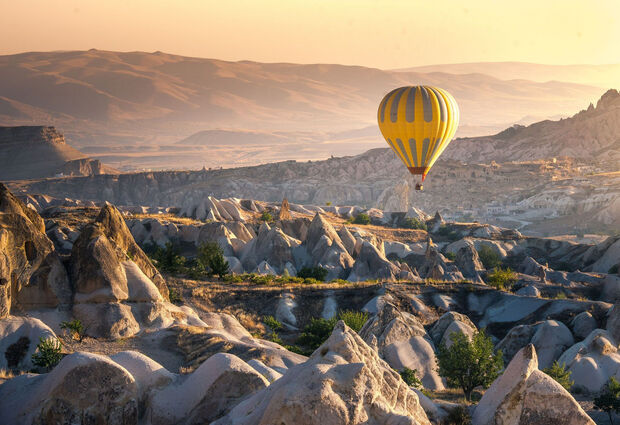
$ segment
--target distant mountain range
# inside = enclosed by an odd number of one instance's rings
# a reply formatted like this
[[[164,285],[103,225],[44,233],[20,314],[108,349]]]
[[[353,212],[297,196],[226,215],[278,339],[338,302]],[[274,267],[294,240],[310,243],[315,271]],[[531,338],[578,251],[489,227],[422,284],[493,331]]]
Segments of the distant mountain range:
[[[376,108],[383,95],[392,88],[412,84],[430,84],[444,87],[456,97],[461,110],[461,125],[458,135],[465,136],[492,134],[516,122],[529,123],[555,116],[564,116],[597,99],[608,87],[601,79],[585,84],[568,81],[511,81],[493,64],[489,65],[489,75],[484,73],[484,64],[479,64],[477,73],[448,73],[453,67],[443,66],[421,71],[392,71],[361,67],[324,64],[305,65],[282,63],[229,62],[212,59],[192,58],[161,53],[90,51],[27,53],[0,57],[0,125],[54,125],[66,135],[68,142],[82,151],[123,168],[181,168],[255,163],[281,159],[321,159],[331,155],[356,154],[384,144],[375,127]],[[217,131],[238,132],[279,133],[262,139],[259,154],[255,142],[250,150],[238,144],[237,152],[219,155],[199,149],[202,145],[195,136],[192,143],[174,144],[196,133]],[[277,146],[283,135],[291,148]],[[339,138],[343,131],[357,136]],[[210,138],[208,143],[212,145],[218,140]]]
[[[617,88],[620,83],[620,64],[590,65],[553,65],[519,62],[481,62],[479,63],[445,64],[414,67],[396,70],[402,72],[419,72],[423,73],[436,72],[441,72],[453,74],[484,74],[504,80],[520,79],[540,82],[555,81],[561,81],[605,87]]]

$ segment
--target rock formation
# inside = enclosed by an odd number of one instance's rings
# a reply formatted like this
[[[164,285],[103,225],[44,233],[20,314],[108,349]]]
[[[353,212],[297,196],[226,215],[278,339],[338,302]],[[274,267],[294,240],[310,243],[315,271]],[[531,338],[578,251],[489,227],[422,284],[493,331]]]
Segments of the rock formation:
[[[96,423],[114,425],[132,425],[138,423],[138,390],[135,380],[124,368],[102,355],[80,352],[65,357],[49,374],[35,375],[22,375],[0,386],[0,423],[15,424],[41,425],[55,423]]]
[[[528,345],[518,352],[500,377],[496,379],[481,399],[472,416],[472,425],[526,425],[543,424],[594,425],[594,423],[565,389],[549,376],[538,370],[536,351],[533,345]]]
[[[87,158],[85,154],[73,148],[66,143],[64,136],[53,127],[35,126],[23,126],[19,127],[0,127],[0,180],[19,180],[61,176],[89,176],[103,174],[115,174],[119,172],[104,165],[100,161]]]
[[[413,370],[417,370],[424,387],[433,390],[444,390],[444,385],[436,370],[436,361],[433,343],[422,325],[416,317],[409,313],[399,311],[391,302],[385,302],[376,315],[369,319],[360,331],[360,336],[370,345],[375,344],[380,357],[384,359],[391,367],[397,370],[401,370],[406,367]]]
[[[292,218],[290,211],[288,199],[284,198],[281,205],[278,215],[278,220],[282,221],[283,220],[291,220]]]
[[[304,363],[290,369],[283,377],[238,405],[226,416],[214,423],[218,425],[269,424],[304,424],[311,425],[364,424],[373,425],[386,424],[431,425],[419,402],[418,397],[386,363],[353,331],[348,328],[343,322],[339,322],[328,340]]]
[[[0,184],[0,318],[8,316],[13,309],[24,310],[51,307],[67,308],[71,301],[71,290],[66,272],[55,251],[53,244],[46,235],[43,220],[35,211],[27,207],[8,190],[4,185]]]
[[[596,329],[591,332],[583,341],[576,344],[567,349],[557,361],[563,363],[570,372],[575,386],[592,394],[598,393],[611,377],[617,376],[620,371],[620,355],[616,341],[609,333],[601,329]]]

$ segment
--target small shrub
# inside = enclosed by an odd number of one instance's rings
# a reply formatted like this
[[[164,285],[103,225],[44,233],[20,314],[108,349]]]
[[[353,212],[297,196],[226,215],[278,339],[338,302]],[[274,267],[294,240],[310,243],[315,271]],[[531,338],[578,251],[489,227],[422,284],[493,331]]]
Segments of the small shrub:
[[[283,326],[281,322],[276,319],[274,318],[276,317],[269,315],[271,316],[265,316],[263,317],[263,321],[271,330],[276,331],[282,328]]]
[[[333,279],[328,283],[335,284],[349,284],[350,282],[344,279],[343,279],[337,278],[339,279]]]
[[[175,288],[169,287],[169,298],[171,303],[176,304],[182,304],[183,302],[183,298],[180,292]]]
[[[501,266],[501,257],[494,249],[487,245],[483,245],[478,251],[478,254],[481,261],[486,269],[492,269]]]
[[[560,364],[557,360],[553,362],[551,367],[543,369],[543,372],[550,376],[563,387],[568,391],[572,386],[574,382],[571,378],[571,372],[566,370],[564,363]]]
[[[68,331],[73,339],[77,339],[80,343],[82,341],[85,335],[84,334],[85,329],[82,323],[79,319],[75,319],[71,321],[64,321],[60,323],[60,328]]]
[[[275,332],[271,332],[268,337],[269,340],[280,345],[283,345],[283,342],[277,333],[274,331]]]
[[[294,353],[302,355],[306,355],[308,354],[307,351],[306,351],[299,347],[295,345],[287,345],[279,344],[281,345],[286,349]]]
[[[314,267],[302,267],[297,273],[297,277],[304,278],[304,279],[309,278],[315,279],[322,282],[327,278],[328,272],[325,268],[318,266]]]
[[[416,218],[409,217],[411,218],[406,218],[403,224],[404,229],[405,228],[412,229],[417,229],[427,231],[427,227],[426,223]]]
[[[448,348],[442,343],[439,347],[436,359],[438,366],[439,375],[447,379],[448,387],[459,387],[463,390],[466,400],[470,402],[473,389],[478,386],[488,387],[499,375],[504,365],[501,349],[497,353],[493,353],[493,344],[490,336],[487,336],[484,330],[480,330],[470,339],[462,333],[453,332],[450,336],[454,343]]]
[[[232,274],[228,274],[223,277],[223,280],[228,283],[242,283],[244,280],[243,275]]]
[[[417,369],[410,369],[406,367],[399,373],[401,377],[408,386],[413,387],[417,389],[421,389],[422,385],[421,380],[417,376]]]
[[[619,274],[619,264],[617,264],[613,266],[608,270],[608,274]]]
[[[554,297],[554,299],[566,299],[568,298],[565,292],[563,291],[559,291]]]
[[[370,224],[371,220],[368,214],[364,213],[360,213],[354,218],[353,223],[356,224],[366,225]]]
[[[595,409],[601,410],[607,413],[609,417],[609,422],[613,425],[612,412],[620,413],[620,384],[613,375],[608,381],[599,394],[599,395],[593,399]]]
[[[316,350],[331,334],[335,325],[337,322],[337,318],[331,318],[333,319],[315,318],[311,319],[310,323],[305,327],[302,333],[297,340],[297,344],[308,348],[312,351]]]
[[[451,229],[443,223],[439,228],[437,232],[437,234],[438,234],[450,240],[451,241],[455,241],[460,239],[461,237],[459,233],[453,230],[449,230]]]
[[[273,216],[267,211],[263,211],[263,212],[260,217],[261,222],[262,221],[269,222],[273,221]]]
[[[341,310],[338,315],[338,320],[343,320],[347,326],[354,330],[354,331],[359,332],[362,328],[368,319],[368,313],[360,311],[348,310]]]
[[[446,252],[444,255],[446,258],[452,261],[455,261],[456,259],[456,254],[453,252]]]
[[[466,406],[460,405],[450,410],[442,425],[472,425],[471,417],[468,410]]]
[[[509,287],[517,281],[517,275],[509,268],[503,269],[500,267],[496,267],[492,272],[488,274],[487,279],[487,283],[491,286],[497,289],[502,290]]]
[[[326,206],[331,206],[332,204],[332,202],[328,202],[330,201],[326,202]]]
[[[41,337],[36,349],[31,358],[34,365],[48,371],[50,370],[58,364],[62,358],[62,343],[57,338],[52,337],[45,339]]]

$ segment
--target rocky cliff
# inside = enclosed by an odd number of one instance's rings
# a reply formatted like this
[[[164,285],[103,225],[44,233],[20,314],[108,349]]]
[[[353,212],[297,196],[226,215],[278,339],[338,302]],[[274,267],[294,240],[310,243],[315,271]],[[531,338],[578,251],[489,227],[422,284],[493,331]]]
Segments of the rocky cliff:
[[[556,121],[543,121],[527,126],[515,125],[493,136],[473,138],[465,138],[454,141],[446,151],[444,157],[465,161],[521,161],[563,156],[593,159],[604,161],[620,161],[620,92],[611,88],[598,101],[595,106],[591,103],[588,108],[567,119]]]
[[[84,176],[107,173],[115,173],[114,169],[104,166],[100,161],[87,158],[85,154],[68,145],[63,134],[53,127],[39,126],[21,126],[19,127],[0,127],[0,180],[16,180],[52,177],[60,175],[77,176]]]

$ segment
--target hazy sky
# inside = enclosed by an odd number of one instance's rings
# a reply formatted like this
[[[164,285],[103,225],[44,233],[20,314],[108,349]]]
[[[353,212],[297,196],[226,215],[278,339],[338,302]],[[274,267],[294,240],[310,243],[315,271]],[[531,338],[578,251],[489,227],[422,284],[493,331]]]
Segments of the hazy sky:
[[[175,0],[0,0],[0,55],[28,51],[105,49],[127,51],[162,51],[184,55],[234,60],[341,63],[390,68],[429,64],[486,61],[524,61],[555,64],[591,63],[620,63],[620,0],[282,0]]]

